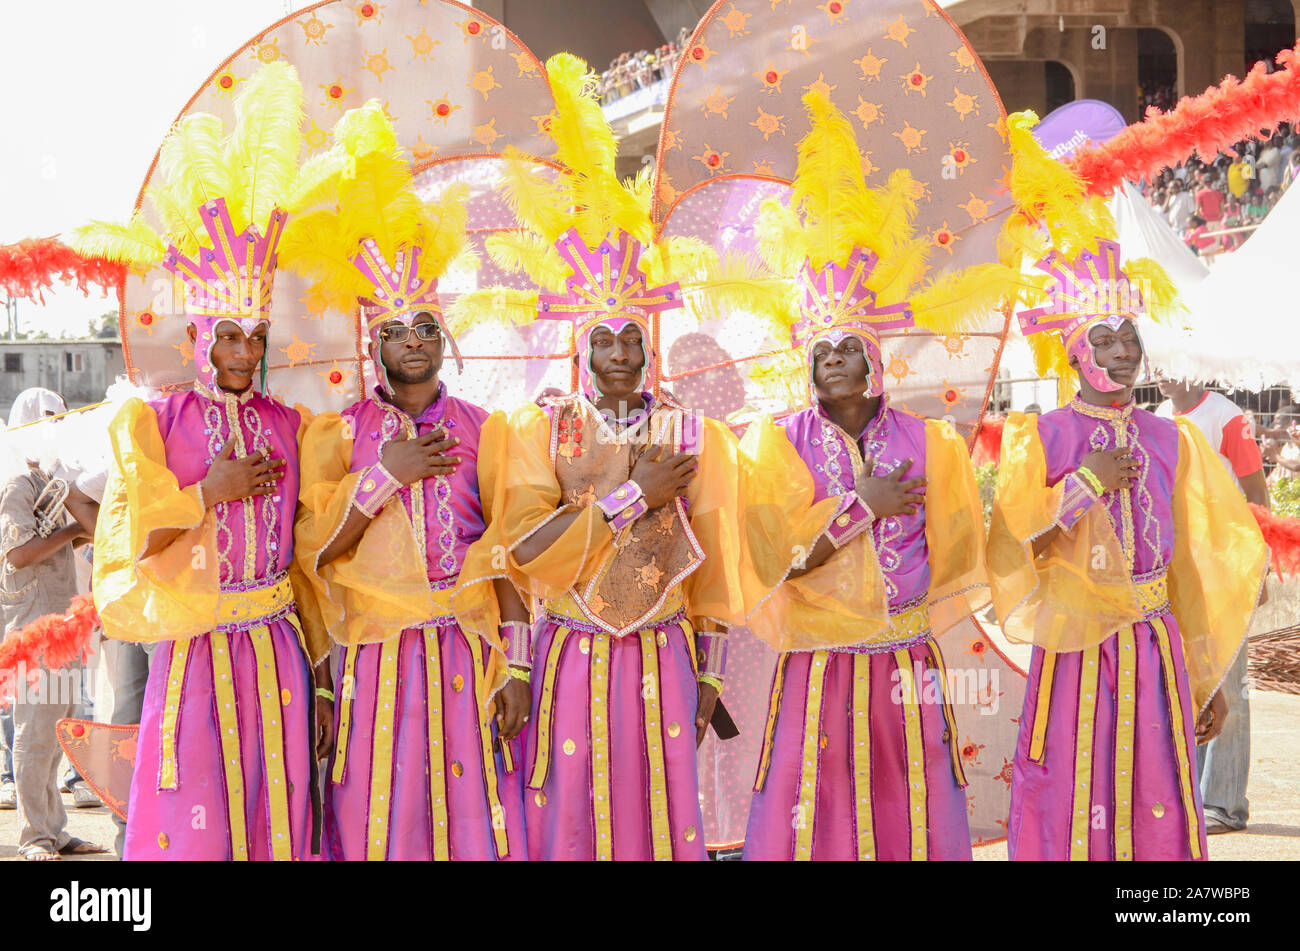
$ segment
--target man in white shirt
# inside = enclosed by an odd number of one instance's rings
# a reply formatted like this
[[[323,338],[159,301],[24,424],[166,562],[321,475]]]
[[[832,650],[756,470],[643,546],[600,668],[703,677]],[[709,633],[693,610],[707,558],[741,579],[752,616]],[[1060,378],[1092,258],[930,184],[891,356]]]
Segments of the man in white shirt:
[[[1244,644],[1225,679],[1222,692],[1229,706],[1222,734],[1196,749],[1207,834],[1240,831],[1247,825],[1249,805],[1246,793],[1250,760],[1250,723],[1247,651]],[[1168,418],[1184,415],[1200,428],[1250,502],[1268,508],[1269,500],[1262,459],[1250,415],[1220,393],[1208,391],[1200,384],[1161,380],[1158,387],[1166,398],[1158,407],[1155,414]]]

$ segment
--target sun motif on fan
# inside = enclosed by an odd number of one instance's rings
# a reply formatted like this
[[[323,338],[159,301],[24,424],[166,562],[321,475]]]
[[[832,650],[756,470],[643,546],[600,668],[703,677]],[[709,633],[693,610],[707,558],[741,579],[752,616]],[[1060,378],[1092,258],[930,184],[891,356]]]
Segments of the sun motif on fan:
[[[923,137],[927,132],[927,130],[915,128],[905,119],[903,130],[890,133],[903,144],[909,155],[915,152],[922,152],[927,151],[927,147],[923,144]]]
[[[905,48],[908,46],[907,37],[918,31],[908,26],[904,18],[900,15],[894,22],[887,23],[885,33],[887,38],[899,43]]]
[[[704,164],[712,174],[724,171],[726,158],[732,153],[728,152],[720,152],[711,148],[706,142],[701,153],[692,157]]]
[[[746,13],[737,9],[733,2],[727,14],[719,19],[728,29],[730,38],[742,37],[748,35],[749,31],[746,26],[746,22],[752,14]]]
[[[354,90],[344,85],[342,77],[341,76],[332,83],[318,84],[323,94],[323,105],[333,107],[342,111],[344,100]]]
[[[315,151],[325,147],[328,142],[328,133],[319,127],[315,120],[311,120],[310,125],[304,134],[304,139],[309,151]]]
[[[862,70],[863,78],[869,81],[879,81],[881,77],[881,68],[888,62],[887,58],[876,57],[869,48],[866,54],[862,57],[852,62]]]
[[[290,344],[285,347],[278,348],[285,356],[291,366],[304,362],[312,358],[316,344],[299,340],[298,335],[294,333]]]
[[[878,121],[883,122],[885,117],[882,104],[869,102],[859,95],[857,108],[853,113],[861,122],[864,129],[869,128],[871,124]]]
[[[807,92],[815,92],[829,98],[832,92],[837,88],[837,84],[831,84],[826,81],[823,73],[819,72],[818,79],[802,88]]]
[[[891,357],[888,364],[885,368],[885,372],[894,378],[896,384],[900,384],[910,375],[912,371],[906,359],[902,355],[896,354]]]
[[[498,139],[502,137],[495,127],[496,120],[494,116],[486,124],[471,126],[471,138],[476,142],[482,145],[486,148],[490,148]]]
[[[432,62],[435,45],[441,45],[441,41],[430,37],[427,32],[427,28],[422,28],[418,34],[412,35],[406,35],[406,39],[411,42],[414,56],[427,62]]]
[[[762,108],[758,106],[758,113],[756,119],[748,123],[763,133],[764,138],[767,142],[772,134],[785,135],[786,127],[783,121],[784,115],[774,115],[764,112]]]
[[[453,104],[450,99],[449,94],[445,93],[439,100],[425,100],[431,109],[431,119],[441,121],[445,126],[453,112],[461,108],[460,104]]]
[[[706,115],[713,114],[721,115],[723,119],[728,118],[727,113],[728,106],[736,97],[728,97],[723,93],[721,85],[718,85],[713,93],[706,96],[702,102],[702,108]]]
[[[466,86],[483,95],[484,101],[488,99],[490,92],[494,89],[503,87],[495,79],[492,66],[488,66],[486,69],[474,72]]]
[[[976,62],[974,54],[966,45],[962,45],[957,49],[950,52],[949,55],[954,58],[960,71],[966,73],[974,73],[976,70]]]
[[[969,165],[974,164],[978,161],[971,153],[967,142],[949,142],[949,150],[948,155],[952,165],[960,172],[964,171]]]
[[[363,58],[363,68],[375,75],[376,79],[382,82],[385,71],[396,71],[387,58],[387,50],[385,49],[378,53],[372,54],[367,51]]]
[[[194,344],[187,339],[184,339],[173,346],[180,356],[182,361],[182,369],[188,366],[194,357]]]
[[[156,325],[159,320],[166,316],[154,313],[152,310],[147,309],[139,312],[134,315],[134,319],[137,324],[145,329],[146,333],[151,336]]]
[[[850,0],[828,0],[828,2],[821,4],[816,8],[825,12],[832,25],[837,26],[851,19],[846,12]]]
[[[954,86],[954,98],[947,103],[958,115],[963,122],[969,114],[973,112],[978,116],[979,112],[978,96],[962,92],[958,87]]]
[[[781,92],[781,81],[790,70],[780,70],[776,69],[773,61],[769,59],[768,63],[764,69],[753,74],[756,78],[760,79],[765,93],[769,94]]]
[[[955,359],[964,356],[965,347],[970,337],[962,334],[954,334],[950,335],[942,335],[939,340],[947,352],[950,359]]]
[[[329,386],[331,393],[340,394],[345,392],[347,376],[352,371],[339,365],[336,359],[329,368],[317,371],[317,375],[321,376]]]
[[[518,76],[522,77],[536,75],[539,68],[539,63],[530,51],[526,51],[513,52],[509,54],[515,61],[518,71]]]
[[[384,7],[373,0],[363,0],[355,6],[354,10],[358,18],[358,26],[364,23],[371,21],[378,23],[383,21],[382,12]]]
[[[425,141],[421,135],[412,146],[412,154],[416,160],[422,162],[427,161],[435,156],[438,150],[437,147]]]
[[[482,21],[475,18],[471,18],[457,23],[461,30],[463,42],[467,43],[472,39],[476,38],[483,39],[486,34],[485,25]]]
[[[980,765],[980,754],[985,749],[985,745],[976,743],[972,738],[968,736],[965,741],[960,750],[962,758],[968,765]]]
[[[930,232],[931,239],[935,246],[940,248],[951,254],[955,243],[962,239],[949,226],[945,219],[937,228]]]
[[[924,74],[918,61],[912,70],[900,75],[905,93],[920,92],[922,99],[926,97],[928,82],[933,79],[933,74]]]
[[[698,64],[702,66],[707,70],[707,62],[717,52],[705,44],[701,43],[692,47],[688,54],[690,61]]]
[[[267,42],[257,42],[250,51],[250,56],[261,64],[265,64],[277,61],[284,55],[278,45],[278,36]]]
[[[940,397],[946,409],[951,411],[953,407],[958,406],[965,408],[967,401],[965,394],[967,388],[954,386],[945,380],[941,385]]]
[[[971,193],[970,198],[966,203],[956,205],[961,208],[971,216],[972,222],[976,222],[986,217],[989,213],[991,209],[991,202],[980,198]]]
[[[305,40],[309,45],[319,46],[327,44],[328,40],[326,34],[329,29],[333,29],[335,25],[320,20],[314,12],[305,20],[296,21],[303,30]]]
[[[212,82],[217,97],[232,97],[237,86],[245,80],[237,76],[230,70],[226,69],[218,73]]]

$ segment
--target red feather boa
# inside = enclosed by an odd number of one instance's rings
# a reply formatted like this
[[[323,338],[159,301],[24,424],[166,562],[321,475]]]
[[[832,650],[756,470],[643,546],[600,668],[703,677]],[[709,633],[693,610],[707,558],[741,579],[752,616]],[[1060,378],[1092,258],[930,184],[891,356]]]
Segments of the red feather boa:
[[[1271,560],[1274,569],[1280,577],[1300,575],[1300,519],[1274,515],[1263,507],[1252,503],[1250,507],[1270,548]]]
[[[1281,69],[1269,75],[1263,62],[1257,63],[1243,81],[1229,75],[1219,86],[1211,87],[1199,96],[1183,98],[1168,114],[1150,106],[1145,120],[1129,126],[1107,142],[1079,150],[1070,162],[1074,170],[1088,185],[1089,194],[1109,195],[1126,180],[1150,179],[1164,168],[1180,165],[1197,152],[1207,162],[1239,140],[1265,138],[1260,129],[1273,129],[1278,122],[1300,117],[1300,42],[1295,48],[1281,51],[1275,59]]]
[[[991,462],[996,464],[1000,458],[1000,446],[1006,417],[994,416],[984,418],[976,434],[972,455],[973,465],[980,466]]]
[[[115,292],[124,279],[127,267],[99,258],[85,258],[55,237],[24,240],[14,245],[0,245],[0,289],[12,298],[26,298],[44,304],[43,291],[54,286],[56,280],[74,282],[83,294],[89,294],[88,285],[95,285],[107,292]]]
[[[29,679],[38,676],[41,668],[56,670],[78,660],[84,662],[92,634],[100,623],[91,595],[82,595],[73,599],[66,614],[43,615],[19,630],[11,632],[0,644],[0,707],[5,707],[12,701],[19,667],[25,668]]]

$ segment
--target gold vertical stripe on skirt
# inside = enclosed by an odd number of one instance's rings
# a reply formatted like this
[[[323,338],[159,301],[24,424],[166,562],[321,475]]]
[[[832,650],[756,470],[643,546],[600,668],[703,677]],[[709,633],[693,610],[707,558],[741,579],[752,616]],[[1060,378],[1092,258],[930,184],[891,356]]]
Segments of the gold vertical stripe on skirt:
[[[592,814],[594,827],[595,856],[597,860],[613,860],[610,780],[609,705],[609,670],[610,640],[607,636],[596,635],[591,637],[590,696],[591,782],[593,791]]]
[[[213,677],[221,741],[223,774],[225,779],[227,810],[233,861],[248,861],[246,818],[239,730],[235,700],[229,639],[225,633],[212,632],[209,636],[211,645]]]
[[[342,783],[345,775],[356,683],[355,674],[358,646],[350,645],[345,650],[343,679],[338,688],[338,700],[339,720],[331,779],[334,784]]]
[[[960,746],[956,720],[948,690],[947,670],[938,641],[930,640],[929,646],[939,679],[943,702],[943,712],[948,735],[954,776],[959,787],[966,788],[968,784],[961,761]]]
[[[178,767],[176,749],[176,737],[184,678],[192,648],[193,639],[172,641],[160,735],[160,767],[158,789],[176,789],[178,785]]]
[[[1090,852],[1090,823],[1092,792],[1091,784],[1097,687],[1099,675],[1099,648],[1093,647],[1084,651],[1081,657],[1075,743],[1074,778],[1070,832],[1070,849],[1069,856],[1071,860],[1087,860]]]
[[[791,654],[782,652],[778,657],[771,690],[769,710],[762,747],[760,763],[757,772],[753,791],[762,792],[770,765],[774,734],[781,703],[786,663]]]
[[[825,674],[829,656],[827,651],[812,652],[810,663],[804,717],[804,730],[799,788],[793,821],[795,828],[795,860],[811,860],[811,856],[818,786],[818,768],[821,734],[821,713]]]
[[[265,771],[272,860],[287,861],[293,859],[293,849],[283,725],[283,703],[273,644],[269,628],[262,624],[248,631],[252,643],[256,665],[263,758]]]
[[[915,861],[927,860],[928,852],[927,830],[928,826],[925,762],[918,689],[911,666],[910,650],[902,649],[894,652],[902,689],[904,725],[908,780],[911,858]]]
[[[1156,634],[1162,659],[1171,720],[1172,738],[1179,769],[1179,779],[1183,808],[1187,821],[1191,858],[1198,860],[1202,858],[1200,843],[1200,821],[1192,790],[1192,768],[1185,744],[1185,718],[1172,657],[1168,631],[1163,619],[1158,617],[1149,621]]]
[[[430,626],[423,629],[426,661],[425,667],[426,707],[431,834],[434,861],[450,860],[448,807],[446,797],[446,788],[442,678],[440,650],[437,627]]]
[[[367,813],[367,861],[382,861],[386,859],[389,836],[394,748],[394,726],[398,673],[398,653],[401,639],[400,635],[376,645],[380,651],[376,692],[376,706],[372,737],[369,802]]]
[[[1054,682],[1056,659],[1056,652],[1044,649],[1039,670],[1038,687],[1036,695],[1033,729],[1029,751],[1029,757],[1033,762],[1041,764],[1044,758],[1045,742]]]
[[[1117,640],[1118,667],[1116,686],[1117,707],[1116,714],[1114,764],[1114,856],[1116,860],[1133,861],[1132,807],[1136,701],[1136,658],[1134,629],[1130,625],[1120,630]]]
[[[500,799],[497,769],[492,744],[491,720],[485,721],[481,700],[485,695],[485,668],[482,644],[478,635],[460,632],[468,643],[473,662],[475,682],[474,703],[480,741],[482,776],[489,805],[495,850],[498,858],[505,858],[509,853],[509,845],[503,805]]]
[[[540,697],[534,715],[537,719],[537,739],[528,787],[541,790],[547,778],[552,750],[552,723],[555,695],[555,686],[562,649],[570,632],[569,628],[561,626],[556,629],[546,660]]]
[[[642,687],[649,788],[651,840],[654,860],[671,860],[673,856],[672,834],[668,803],[661,708],[659,697],[662,690],[656,633],[654,629],[644,629],[639,634],[642,657]],[[646,677],[652,678],[647,685]]]
[[[875,853],[873,804],[871,799],[870,732],[870,655],[854,653],[852,666],[853,684],[850,731],[852,738],[851,760],[854,772],[853,787],[859,860],[874,860]]]

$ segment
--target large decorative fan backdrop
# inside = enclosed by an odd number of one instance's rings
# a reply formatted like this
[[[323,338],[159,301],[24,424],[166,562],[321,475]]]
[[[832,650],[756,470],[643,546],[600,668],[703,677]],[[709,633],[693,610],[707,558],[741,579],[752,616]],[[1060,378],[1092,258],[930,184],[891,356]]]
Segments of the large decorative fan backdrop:
[[[261,64],[283,58],[297,68],[306,100],[307,158],[325,148],[332,125],[345,110],[377,97],[393,119],[400,141],[413,154],[423,192],[433,196],[454,179],[469,182],[472,192],[470,226],[479,245],[486,232],[514,224],[507,208],[492,192],[498,156],[509,144],[538,156],[552,151],[541,124],[554,108],[541,62],[501,24],[465,5],[447,0],[327,0],[279,20],[223,61],[179,113],[210,112],[233,124],[232,95]],[[282,269],[276,277],[268,358],[268,388],[276,397],[320,411],[341,409],[363,395],[369,371],[353,314],[307,312],[304,281]],[[128,278],[121,296],[121,330],[127,366],[134,382],[166,388],[188,385],[194,378],[193,350],[186,337],[181,294],[174,293],[170,276],[160,270]],[[448,362],[448,372],[461,395],[489,403],[531,397],[523,383],[542,384],[541,368],[515,376],[495,372],[500,364],[470,359],[462,381]],[[510,355],[547,342],[521,333],[504,342],[468,340],[467,356],[477,342],[479,353]],[[483,255],[484,268],[473,274],[452,275],[445,285],[449,293],[503,281]],[[142,198],[155,170],[152,164],[139,193]]]

